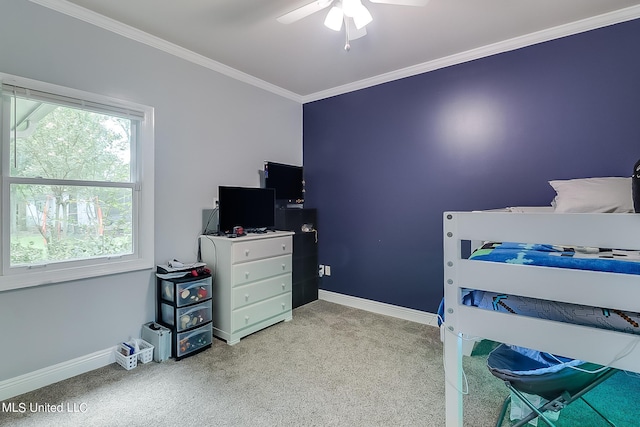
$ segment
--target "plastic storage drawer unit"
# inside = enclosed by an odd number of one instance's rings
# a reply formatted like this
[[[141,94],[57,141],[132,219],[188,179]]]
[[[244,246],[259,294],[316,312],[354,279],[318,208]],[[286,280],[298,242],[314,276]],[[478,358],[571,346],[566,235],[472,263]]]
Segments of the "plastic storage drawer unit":
[[[156,310],[157,322],[171,330],[171,355],[178,360],[190,356],[208,348],[212,345],[212,321],[213,317],[212,300],[212,278],[210,274],[195,276],[188,274],[182,277],[170,278],[157,275],[157,306]]]

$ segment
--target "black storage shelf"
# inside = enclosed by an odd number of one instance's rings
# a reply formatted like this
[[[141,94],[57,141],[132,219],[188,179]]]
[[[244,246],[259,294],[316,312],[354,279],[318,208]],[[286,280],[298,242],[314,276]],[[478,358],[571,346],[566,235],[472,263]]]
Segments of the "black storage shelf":
[[[294,231],[293,242],[292,294],[292,307],[295,308],[318,299],[318,276],[317,213],[317,209],[296,208],[276,209],[276,230]],[[311,225],[315,231],[303,231],[301,227],[305,224]]]

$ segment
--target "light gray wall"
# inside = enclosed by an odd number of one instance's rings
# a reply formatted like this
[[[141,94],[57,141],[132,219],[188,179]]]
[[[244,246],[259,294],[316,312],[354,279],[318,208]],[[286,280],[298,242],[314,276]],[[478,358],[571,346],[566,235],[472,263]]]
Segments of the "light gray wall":
[[[11,74],[141,103],[155,108],[155,263],[163,263],[170,259],[195,260],[202,209],[211,207],[219,185],[259,186],[259,170],[265,159],[302,165],[302,106],[298,103],[241,82],[150,47],[24,0],[0,0],[3,22],[0,28],[0,72]],[[3,347],[0,366],[0,381],[111,347],[122,340],[139,336],[141,325],[155,317],[153,271],[137,272],[0,293],[0,341]]]

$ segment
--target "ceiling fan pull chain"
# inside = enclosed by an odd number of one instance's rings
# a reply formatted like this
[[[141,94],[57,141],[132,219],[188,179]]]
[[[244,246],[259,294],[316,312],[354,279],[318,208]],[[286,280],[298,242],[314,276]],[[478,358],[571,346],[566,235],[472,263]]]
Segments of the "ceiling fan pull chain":
[[[346,17],[344,18],[345,28],[345,43],[344,50],[348,52],[350,51],[349,34],[349,23]]]

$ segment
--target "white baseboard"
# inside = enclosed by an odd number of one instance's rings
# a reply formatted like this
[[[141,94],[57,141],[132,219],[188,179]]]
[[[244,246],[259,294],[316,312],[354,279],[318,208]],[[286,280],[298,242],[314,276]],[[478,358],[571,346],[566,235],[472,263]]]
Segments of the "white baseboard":
[[[115,362],[114,347],[83,356],[10,379],[2,381],[0,381],[0,401],[8,399],[37,389],[105,366]]]
[[[319,299],[376,313],[432,326],[438,326],[437,320],[438,318],[436,314],[393,305],[365,299],[323,290],[319,290],[318,294]]]

